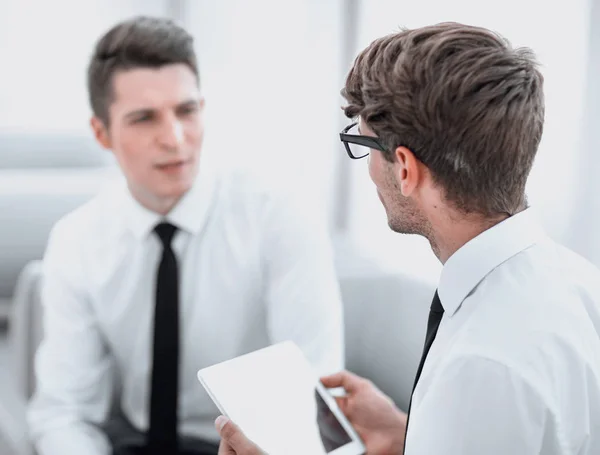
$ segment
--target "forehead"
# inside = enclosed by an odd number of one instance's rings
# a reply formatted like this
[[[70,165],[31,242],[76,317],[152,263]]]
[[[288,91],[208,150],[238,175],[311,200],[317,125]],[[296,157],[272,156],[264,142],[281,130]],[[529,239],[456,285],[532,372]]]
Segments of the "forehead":
[[[200,96],[196,76],[189,67],[183,64],[164,65],[159,68],[138,68],[120,71],[113,77],[113,106],[128,109],[144,107],[153,107],[158,108],[177,104],[192,98],[196,99]]]

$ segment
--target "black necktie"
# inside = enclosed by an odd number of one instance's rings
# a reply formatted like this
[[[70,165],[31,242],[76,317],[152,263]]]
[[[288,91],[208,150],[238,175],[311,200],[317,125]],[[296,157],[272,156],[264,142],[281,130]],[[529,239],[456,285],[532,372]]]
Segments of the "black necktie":
[[[444,311],[437,291],[436,290],[430,309],[424,348],[417,371],[409,405],[407,420],[406,431],[408,430],[408,424],[410,417],[410,410],[412,402],[412,394],[414,391],[419,380],[426,358],[437,333]],[[405,444],[406,442],[406,436],[405,438]]]
[[[155,306],[150,409],[150,418],[148,434],[148,452],[152,455],[177,453],[177,413],[178,391],[179,351],[178,270],[176,257],[171,247],[171,242],[177,228],[169,223],[162,223],[156,226],[155,231],[163,244],[163,253],[158,269],[156,288],[156,299]]]

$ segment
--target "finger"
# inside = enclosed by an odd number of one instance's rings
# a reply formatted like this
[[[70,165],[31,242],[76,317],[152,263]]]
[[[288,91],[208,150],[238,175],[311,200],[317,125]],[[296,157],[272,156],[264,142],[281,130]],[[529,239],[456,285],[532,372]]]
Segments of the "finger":
[[[347,411],[348,399],[347,397],[335,397],[335,399],[339,408],[341,409],[344,414],[346,414]]]
[[[341,411],[344,415],[347,418],[351,421],[353,421],[355,416],[353,411],[355,411],[351,406],[347,397],[335,397],[336,401]]]
[[[325,387],[329,388],[342,387],[350,394],[354,393],[363,381],[361,377],[347,371],[341,371],[341,372],[328,376],[321,378],[321,381]]]
[[[238,426],[227,418],[223,416],[217,418],[215,425],[224,443],[226,443],[231,449],[231,453],[242,455],[259,455],[263,453],[255,444],[246,437]]]

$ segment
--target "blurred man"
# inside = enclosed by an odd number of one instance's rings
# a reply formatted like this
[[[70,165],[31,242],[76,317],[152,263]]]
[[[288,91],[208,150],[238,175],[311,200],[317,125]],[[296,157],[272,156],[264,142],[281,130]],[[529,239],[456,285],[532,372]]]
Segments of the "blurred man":
[[[327,232],[287,196],[275,195],[248,176],[211,169],[202,159],[204,100],[200,92],[198,72],[191,35],[168,20],[139,17],[117,25],[99,39],[88,67],[88,86],[93,115],[91,125],[98,142],[115,155],[127,183],[110,189],[59,221],[53,229],[45,255],[43,283],[44,337],[36,359],[37,389],[29,410],[31,432],[39,455],[216,454],[218,437],[213,425],[217,410],[196,379],[198,369],[289,338],[299,345],[317,370],[327,375],[341,369],[343,356],[341,304]],[[118,403],[111,401],[111,389],[117,388]],[[231,139],[220,153],[240,143]]]
[[[351,158],[369,157],[369,170],[393,231],[425,236],[444,267],[430,311],[425,346],[416,377],[408,417],[369,381],[345,372],[322,379],[325,387],[345,387],[347,394],[339,404],[366,444],[368,455],[404,453],[408,455],[568,455],[592,455],[600,452],[600,271],[586,261],[547,238],[529,210],[524,189],[542,134],[544,115],[543,79],[529,50],[512,48],[504,39],[486,29],[447,23],[391,34],[375,41],[358,56],[344,86],[346,116],[359,119],[342,132],[341,137]],[[216,424],[223,437],[221,454],[253,455],[261,452],[233,423],[220,416]]]

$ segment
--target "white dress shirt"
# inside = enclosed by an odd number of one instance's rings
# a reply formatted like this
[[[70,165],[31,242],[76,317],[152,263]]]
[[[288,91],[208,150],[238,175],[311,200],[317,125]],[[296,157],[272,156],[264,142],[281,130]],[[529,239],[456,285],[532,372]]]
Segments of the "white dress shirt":
[[[181,433],[210,440],[218,439],[213,423],[218,411],[197,379],[197,370],[282,340],[293,340],[300,346],[319,374],[330,374],[343,368],[342,308],[329,239],[324,223],[317,222],[305,205],[296,204],[289,194],[239,173],[222,174],[204,164],[195,184],[165,219],[179,228],[172,243],[179,262],[181,324],[179,411]],[[153,317],[156,275],[162,247],[152,228],[164,218],[139,206],[123,184],[117,184],[58,222],[51,234],[44,260],[42,296],[45,335],[36,357],[37,389],[29,408],[30,429],[39,455],[108,455],[111,451],[106,437],[97,427],[106,420],[111,406],[111,382],[121,383],[120,405],[124,414],[138,430],[148,429]]]
[[[438,291],[444,310],[444,315],[414,393],[406,444],[406,455],[600,455],[600,271],[572,252],[550,240],[536,223],[529,209],[489,229],[466,244],[450,257],[443,268]]]

